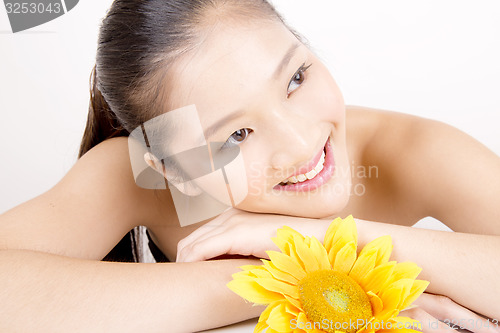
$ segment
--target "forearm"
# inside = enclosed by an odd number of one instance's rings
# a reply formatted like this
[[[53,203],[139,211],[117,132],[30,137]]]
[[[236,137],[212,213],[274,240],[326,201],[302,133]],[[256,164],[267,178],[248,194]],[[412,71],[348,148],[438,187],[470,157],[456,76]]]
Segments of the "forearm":
[[[394,247],[391,259],[399,262],[412,261],[418,264],[423,270],[418,278],[430,281],[428,292],[445,295],[476,312],[495,318],[500,317],[500,291],[498,287],[498,276],[500,276],[500,262],[498,258],[500,251],[500,237],[496,236],[471,234],[420,229],[382,223],[356,220],[360,245],[364,245],[379,236],[386,235],[391,235]]]
[[[499,287],[500,265],[498,258],[500,251],[500,236],[495,236],[439,231],[422,229],[356,219],[358,234],[358,251],[369,242],[380,236],[390,235],[394,246],[390,260],[395,260],[399,262],[412,261],[418,264],[423,269],[418,278],[430,281],[428,292],[447,296],[456,302],[475,311],[493,318],[500,318],[500,291]],[[289,225],[305,235],[312,235],[322,242],[331,220],[301,219],[291,226],[289,218],[276,216],[285,224]]]
[[[1,250],[0,255],[0,283],[1,287],[0,331],[61,331],[126,332],[130,331],[165,332],[188,332],[220,326],[258,316],[263,307],[252,307],[224,286],[241,265],[258,263],[250,259],[170,264],[142,264],[102,262],[76,259],[36,252],[19,250]]]
[[[496,318],[500,317],[500,291],[498,287],[498,276],[500,276],[500,262],[497,258],[500,251],[500,236],[494,236],[429,230],[375,222],[356,220],[358,235],[358,250],[379,236],[390,235],[394,246],[391,259],[399,262],[412,261],[424,269],[418,278],[430,281],[429,292],[446,296],[460,304],[484,315]],[[276,230],[286,225],[305,235],[314,236],[322,243],[332,219],[314,219],[233,211],[231,215],[219,217],[203,226],[179,242],[178,261],[190,262],[204,260],[226,253],[233,254],[252,255],[258,257],[267,257],[265,250],[278,250],[277,246],[271,242],[271,238],[276,236]]]

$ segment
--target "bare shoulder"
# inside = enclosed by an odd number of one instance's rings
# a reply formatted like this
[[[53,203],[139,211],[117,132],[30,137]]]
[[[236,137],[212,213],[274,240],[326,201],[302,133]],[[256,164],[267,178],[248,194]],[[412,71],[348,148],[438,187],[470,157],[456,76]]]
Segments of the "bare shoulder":
[[[362,124],[367,132],[358,143],[358,150],[363,159],[369,163],[379,165],[386,175],[386,184],[394,194],[391,199],[394,205],[406,210],[410,213],[421,217],[430,216],[435,217],[456,231],[489,234],[499,233],[500,210],[495,201],[500,195],[500,158],[481,143],[457,128],[442,122],[406,114],[381,110],[354,107],[347,112],[352,112],[354,123],[347,126],[353,138]]]
[[[353,189],[363,189],[363,195],[352,195],[346,210],[354,212],[361,218],[395,224],[411,226],[425,216],[421,206],[407,206],[409,198],[401,195],[399,184],[407,184],[404,180],[405,175],[397,172],[402,169],[400,159],[408,155],[408,150],[415,150],[409,147],[416,142],[417,124],[425,121],[425,119],[397,112],[357,106],[347,106],[346,111],[346,129],[348,154],[351,162]]]
[[[375,165],[386,171],[394,171],[394,168],[399,168],[399,162],[411,153],[416,153],[418,146],[423,147],[425,141],[428,136],[427,131],[436,126],[443,126],[444,124],[431,120],[403,113],[378,109],[356,106],[348,106],[346,109],[346,131],[349,154],[353,160],[360,164],[369,165]]]
[[[376,135],[377,139],[392,140],[395,136],[399,137],[408,131],[421,125],[425,126],[431,123],[438,124],[438,122],[432,120],[398,112],[358,106],[346,106],[346,113],[347,135],[364,146],[370,143]],[[355,139],[360,137],[362,139]]]
[[[136,184],[132,170],[129,153],[128,137],[119,137],[106,140],[87,152],[74,167],[75,178],[72,174],[73,170],[66,176],[74,185],[81,186],[80,182],[86,182],[86,179],[93,179],[94,184],[99,184],[102,191],[107,193],[106,197],[111,207],[120,205],[123,217],[129,227],[134,227],[138,225],[152,226],[166,223],[165,219],[175,211],[169,190],[154,190],[142,188]]]
[[[128,138],[113,138],[100,143],[81,157],[63,178],[53,188],[37,197],[10,210],[1,216],[0,233],[6,235],[0,246],[5,249],[27,249],[89,259],[100,259],[106,255],[130,229],[137,225],[150,223],[155,217],[155,213],[161,205],[156,192],[142,189],[135,184],[128,155]]]
[[[423,157],[439,146],[437,141],[453,141],[459,138],[468,141],[474,140],[463,132],[445,123],[435,120],[398,112],[357,106],[349,106],[346,113],[347,135],[353,141],[355,146],[352,150],[363,155],[364,159],[375,160],[387,167],[398,168],[400,163],[413,155]],[[386,157],[381,160],[381,156]]]

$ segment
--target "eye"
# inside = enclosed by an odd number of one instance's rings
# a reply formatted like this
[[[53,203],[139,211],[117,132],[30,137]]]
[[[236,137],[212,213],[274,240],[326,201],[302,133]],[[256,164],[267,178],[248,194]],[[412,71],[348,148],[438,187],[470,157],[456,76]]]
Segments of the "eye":
[[[295,73],[292,77],[289,83],[287,90],[287,95],[289,95],[301,85],[305,79],[305,73],[306,71],[312,64],[305,66],[305,63],[301,65],[301,66]]]
[[[251,132],[253,130],[246,128],[242,128],[232,133],[231,135],[226,141],[222,147],[223,148],[230,147],[228,146],[238,145],[244,141],[245,141],[248,136]]]

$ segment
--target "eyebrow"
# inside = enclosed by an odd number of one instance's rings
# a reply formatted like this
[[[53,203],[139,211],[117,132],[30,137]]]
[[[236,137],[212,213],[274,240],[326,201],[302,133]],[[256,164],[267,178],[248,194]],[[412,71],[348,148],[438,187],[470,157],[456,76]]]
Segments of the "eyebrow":
[[[232,113],[222,118],[215,123],[210,126],[204,131],[205,137],[207,139],[211,137],[213,135],[226,123],[242,116],[245,114],[245,110],[239,110],[237,111]]]
[[[242,116],[245,114],[245,110],[239,110],[232,113],[222,118],[215,123],[210,126],[204,131],[205,139],[209,138],[213,135],[226,123]],[[296,49],[300,46],[300,43],[293,43],[289,48],[280,62],[273,75],[273,79],[277,79],[282,72],[286,66],[290,61],[295,53]]]
[[[273,79],[277,79],[286,66],[288,64],[295,53],[296,49],[300,46],[300,43],[294,43],[296,44],[292,44],[282,59],[273,75]]]

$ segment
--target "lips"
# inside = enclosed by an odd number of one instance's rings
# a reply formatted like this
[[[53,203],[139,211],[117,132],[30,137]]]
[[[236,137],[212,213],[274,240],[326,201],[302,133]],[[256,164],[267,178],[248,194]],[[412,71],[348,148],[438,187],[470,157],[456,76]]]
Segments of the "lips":
[[[321,186],[330,180],[333,174],[335,167],[332,146],[329,137],[324,147],[310,162],[303,166],[294,174],[272,188],[276,190],[295,191],[311,191]]]
[[[286,185],[295,184],[299,182],[303,182],[309,179],[310,180],[317,176],[322,170],[324,168],[325,156],[325,149],[323,149],[320,153],[322,154],[314,167],[315,168],[310,169],[307,172],[299,174],[295,174],[295,175],[288,178],[284,181],[279,184],[283,185]]]

